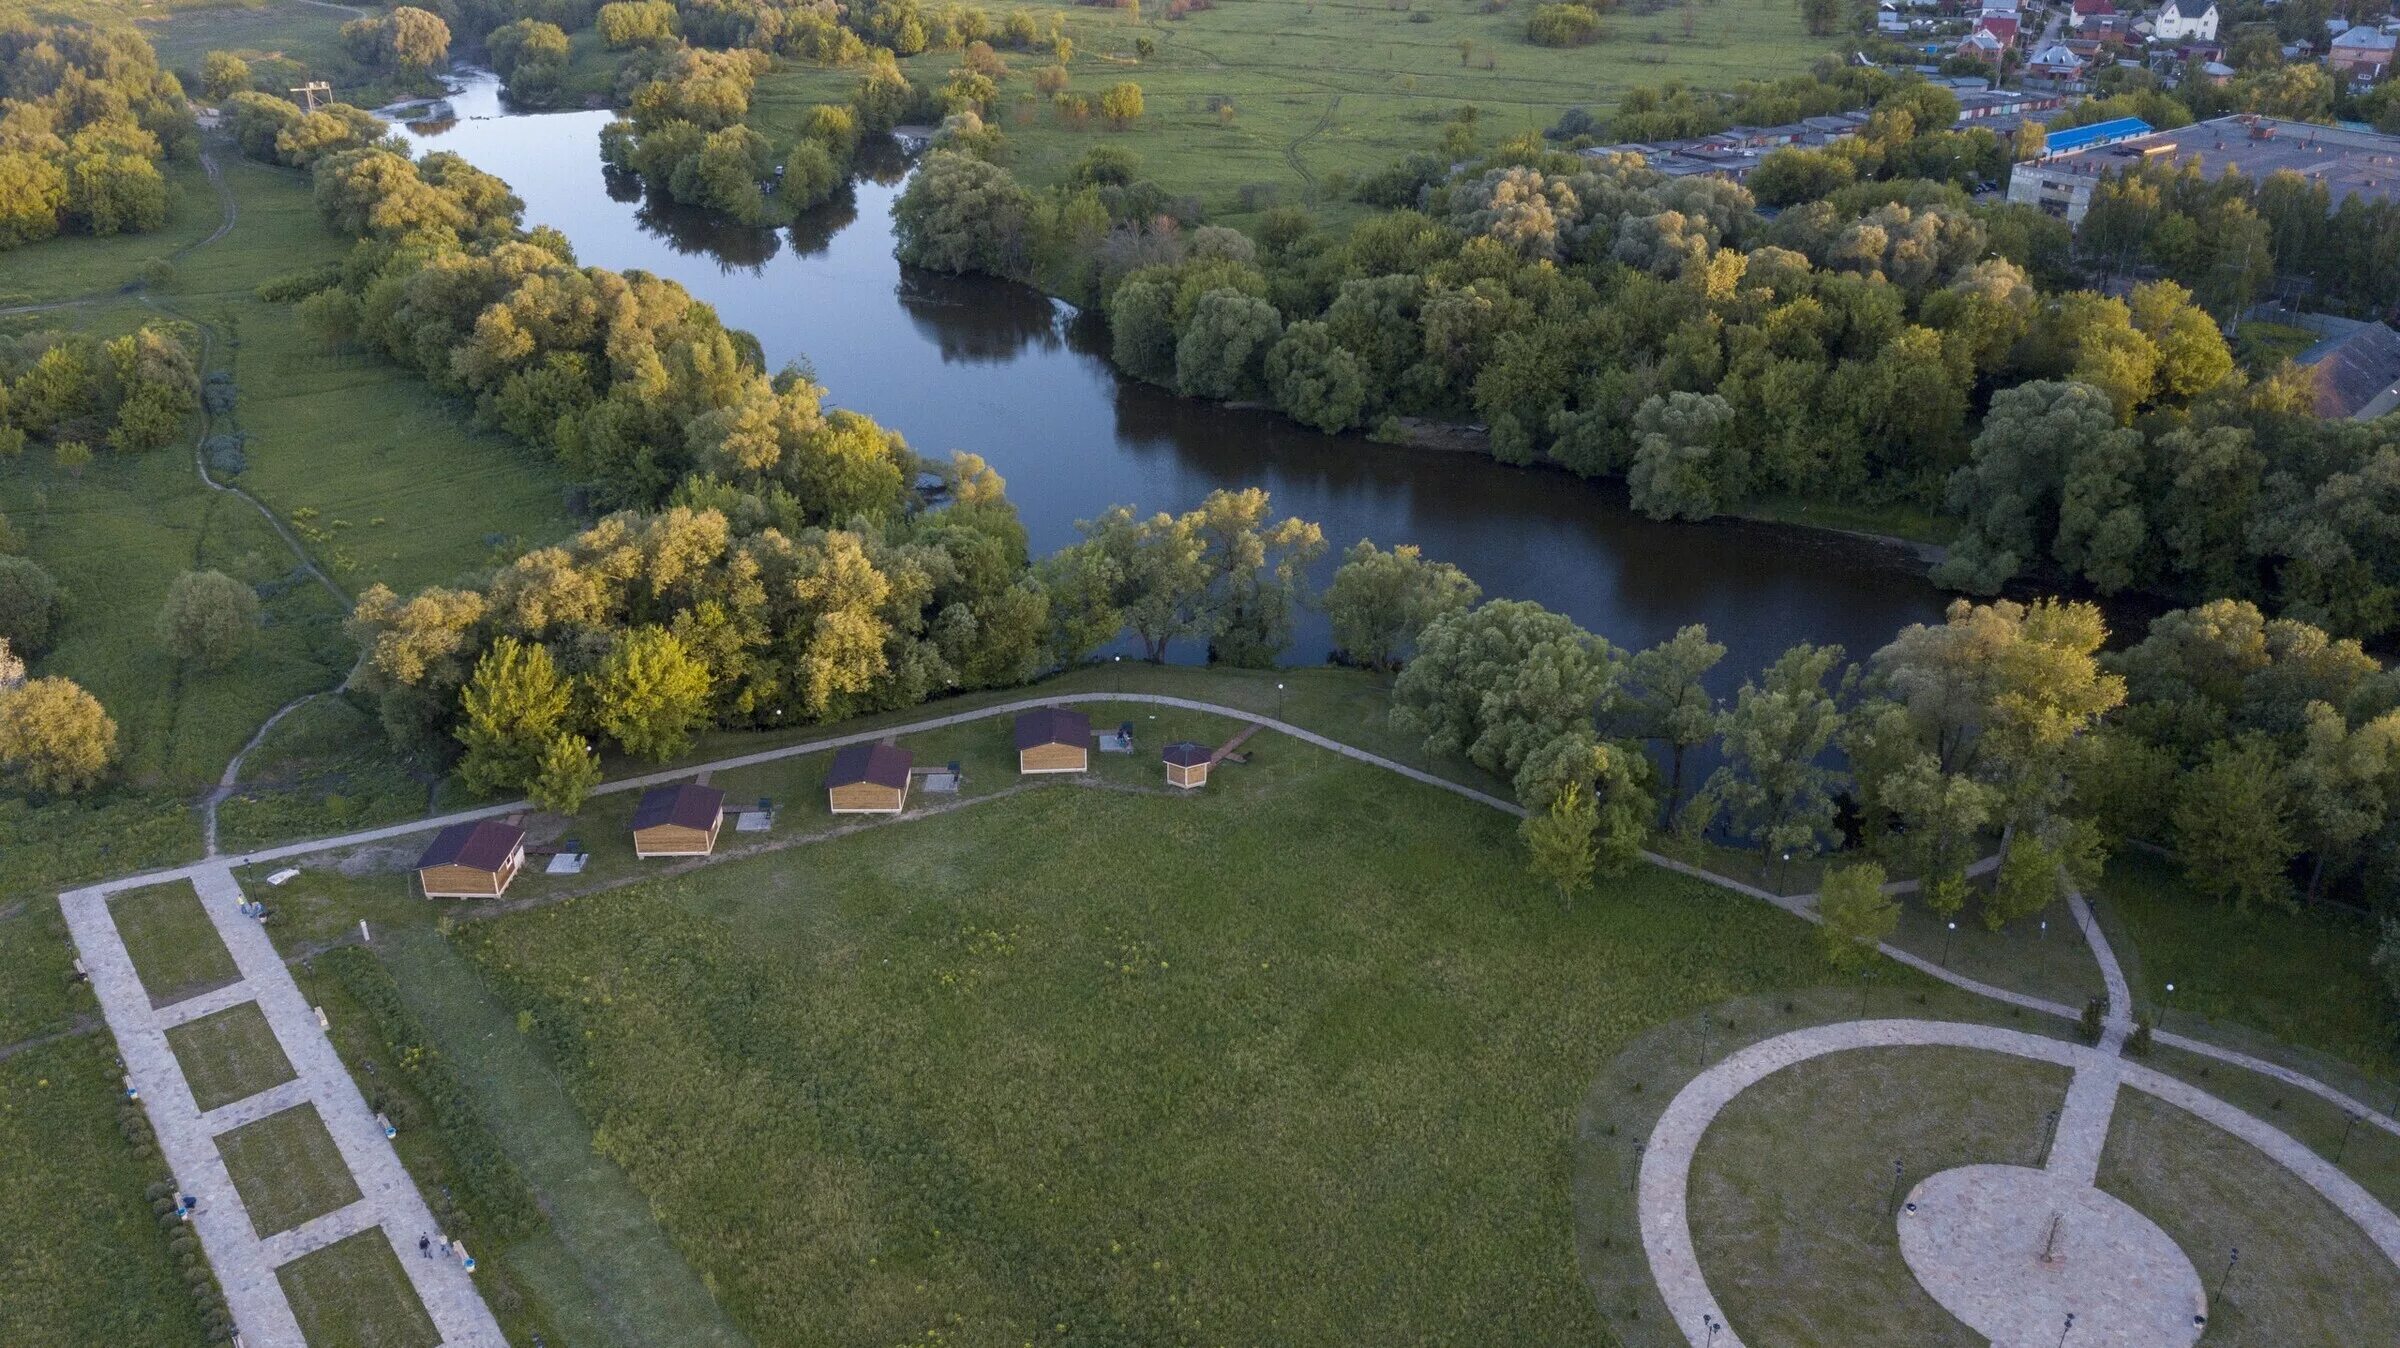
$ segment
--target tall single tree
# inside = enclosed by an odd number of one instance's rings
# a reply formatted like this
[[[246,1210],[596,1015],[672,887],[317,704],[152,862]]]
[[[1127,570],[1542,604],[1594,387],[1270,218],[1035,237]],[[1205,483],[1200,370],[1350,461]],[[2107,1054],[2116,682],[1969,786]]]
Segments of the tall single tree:
[[[1480,597],[1480,588],[1453,564],[1424,561],[1417,545],[1401,544],[1386,552],[1364,538],[1348,551],[1326,592],[1324,601],[1338,647],[1354,660],[1376,670],[1396,669],[1403,652],[1412,647],[1426,627],[1438,618],[1470,608]]]
[[[221,670],[232,664],[253,639],[261,624],[261,608],[253,588],[214,569],[180,574],[172,584],[155,626],[160,642],[177,657],[205,670]]]
[[[1705,625],[1683,626],[1671,639],[1633,655],[1628,664],[1628,698],[1635,734],[1667,748],[1670,762],[1669,788],[1662,808],[1670,815],[1681,806],[1686,751],[1715,737],[1719,706],[1704,684],[1705,677],[1721,662],[1728,648],[1709,639]]]
[[[674,635],[662,627],[642,627],[624,634],[589,680],[594,724],[629,753],[661,762],[688,748],[693,730],[705,721],[711,686],[710,670],[686,651]]]
[[[30,680],[0,696],[0,766],[15,774],[28,789],[47,794],[70,794],[87,790],[98,783],[116,757],[118,730],[98,700],[70,679],[54,676]]]
[[[1829,964],[1846,972],[1861,970],[1872,960],[1878,945],[1898,928],[1900,905],[1883,891],[1885,871],[1870,861],[1835,868],[1826,874],[1817,897],[1820,942]]]
[[[1529,867],[1535,876],[1557,889],[1562,906],[1571,907],[1576,895],[1590,888],[1596,862],[1594,841],[1599,817],[1590,788],[1574,781],[1554,795],[1546,809],[1527,815],[1519,829],[1528,851]]]
[[[503,635],[482,656],[461,695],[461,718],[454,735],[467,748],[458,770],[463,783],[482,795],[531,787],[542,772],[546,752],[566,734],[572,698],[571,684],[559,673],[548,648]]]

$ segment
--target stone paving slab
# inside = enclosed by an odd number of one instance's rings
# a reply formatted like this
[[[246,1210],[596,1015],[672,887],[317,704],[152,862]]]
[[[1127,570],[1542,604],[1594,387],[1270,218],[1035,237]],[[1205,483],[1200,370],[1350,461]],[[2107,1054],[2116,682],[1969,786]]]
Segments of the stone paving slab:
[[[215,1137],[311,1102],[314,1098],[313,1085],[306,1078],[296,1078],[200,1115],[198,1125],[208,1136]]]
[[[223,987],[204,992],[156,1011],[155,1018],[162,1029],[173,1028],[224,1011],[251,1001],[253,995],[245,982],[237,981]]]
[[[379,1225],[381,1215],[376,1204],[362,1199],[284,1231],[261,1239],[259,1244],[269,1262],[280,1267],[317,1250]]]

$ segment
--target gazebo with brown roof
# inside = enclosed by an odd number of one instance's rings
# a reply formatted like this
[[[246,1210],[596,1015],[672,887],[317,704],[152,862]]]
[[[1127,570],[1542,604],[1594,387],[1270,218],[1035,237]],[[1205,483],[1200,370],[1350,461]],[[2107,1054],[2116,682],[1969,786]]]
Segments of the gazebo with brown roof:
[[[1087,770],[1091,743],[1091,726],[1087,714],[1061,707],[1043,707],[1020,714],[1014,722],[1014,741],[1022,774],[1083,772]]]
[[[833,813],[900,813],[905,807],[911,781],[912,754],[892,743],[852,744],[836,751],[827,780],[829,810]]]
[[[1191,789],[1205,786],[1214,758],[1212,751],[1205,746],[1189,741],[1179,741],[1163,747],[1162,756],[1168,783],[1179,788]]]
[[[631,822],[637,857],[682,856],[705,856],[711,853],[723,820],[724,791],[695,782],[653,788],[643,793]]]
[[[423,894],[428,898],[488,898],[502,895],[524,862],[525,833],[521,828],[494,819],[453,825],[440,831],[419,859],[416,868]]]

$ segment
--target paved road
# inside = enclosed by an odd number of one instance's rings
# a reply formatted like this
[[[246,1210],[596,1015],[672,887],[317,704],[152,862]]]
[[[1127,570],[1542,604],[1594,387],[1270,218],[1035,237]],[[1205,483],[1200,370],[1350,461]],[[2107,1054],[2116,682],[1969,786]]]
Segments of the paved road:
[[[263,928],[237,911],[243,897],[229,868],[220,862],[186,869],[241,978],[237,983],[155,1010],[108,910],[109,896],[140,882],[113,882],[61,895],[63,913],[169,1165],[182,1189],[201,1198],[193,1221],[248,1348],[307,1348],[276,1269],[359,1232],[381,1228],[440,1334],[449,1348],[507,1348],[497,1325],[465,1269],[449,1258],[422,1258],[414,1247],[420,1234],[440,1234],[433,1217]],[[231,1181],[215,1139],[228,1131],[302,1105],[314,1106],[356,1183],[361,1199],[287,1231],[259,1232]],[[297,1075],[294,1080],[206,1113],[201,1112],[165,1036],[168,1028],[247,1002],[256,1002]]]

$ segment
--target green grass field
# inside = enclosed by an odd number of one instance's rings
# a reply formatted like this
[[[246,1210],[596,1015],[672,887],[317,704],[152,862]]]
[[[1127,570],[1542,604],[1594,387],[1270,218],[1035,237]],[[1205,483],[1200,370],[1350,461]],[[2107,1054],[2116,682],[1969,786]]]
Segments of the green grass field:
[[[379,1228],[362,1232],[279,1268],[277,1273],[310,1348],[438,1348],[441,1339],[410,1284],[384,1232]]]
[[[1867,1049],[1803,1063],[1772,1075],[1731,1102],[1706,1132],[1694,1161],[1691,1192],[1694,1244],[1727,1320],[1752,1342],[1977,1348],[1981,1343],[1922,1290],[1901,1258],[1890,1208],[1895,1158],[1907,1166],[1906,1184],[1960,1164],[2040,1164],[2048,1111],[2063,1101],[2068,1075],[2063,1069],[2030,1061],[1942,1048]]]
[[[2370,961],[2377,933],[2370,921],[2326,908],[2290,913],[2263,909],[2250,913],[2191,894],[2176,862],[2129,850],[2112,861],[2095,906],[2124,964],[2138,1004],[2175,1031],[2231,1041],[2234,1047],[2263,1048],[2260,1035],[2331,1058],[2373,1079],[2400,1085],[2400,1062],[2382,989]]]
[[[143,984],[155,1005],[163,1007],[236,981],[240,974],[194,888],[187,882],[177,881],[121,893],[110,900],[110,913]]]
[[[1596,1311],[1573,1270],[1564,1143],[1577,1100],[1614,1045],[1645,1026],[1744,989],[1813,980],[1813,955],[1789,919],[1656,872],[1637,872],[1570,914],[1523,889],[1505,817],[1301,747],[1270,740],[1258,761],[1189,798],[1135,790],[1047,790],[464,928],[457,939],[556,1061],[606,1156],[623,1167],[736,1321],[762,1342],[894,1343],[931,1331],[969,1342],[1438,1340],[1463,1334],[1548,1342],[1597,1335]]]
[[[2272,1348],[2277,1345],[2390,1343],[2400,1339],[2400,1274],[2352,1223],[2306,1185],[2242,1142],[2173,1107],[2130,1089],[2120,1095],[2099,1177],[2099,1186],[2153,1217],[2189,1256],[2211,1294],[2207,1348]],[[2238,1248],[2242,1255],[2229,1280],[2224,1277],[2229,1252]]]
[[[1728,88],[1740,79],[1793,74],[1836,42],[1806,36],[1791,0],[1704,0],[1645,16],[1622,10],[1606,19],[1607,40],[1581,49],[1545,49],[1524,39],[1527,5],[1488,14],[1469,0],[1392,0],[1384,5],[1303,0],[1230,0],[1172,22],[1156,4],[1138,21],[1129,10],[1066,8],[1075,48],[1069,90],[1089,96],[1128,78],[1144,87],[1146,114],[1130,131],[1110,132],[1096,115],[1085,129],[1072,129],[1049,107],[1020,107],[1045,56],[1010,52],[998,119],[1009,139],[1008,163],[1029,184],[1061,182],[1090,147],[1106,143],[1138,154],[1144,173],[1175,193],[1198,195],[1214,214],[1236,214],[1259,205],[1338,201],[1343,181],[1439,143],[1450,110],[1470,103],[1480,109],[1483,144],[1550,125],[1570,105],[1604,109],[1633,87],[1679,78],[1707,88]],[[854,73],[795,68],[762,79],[754,118],[788,139],[807,105],[845,97]],[[958,54],[929,52],[902,63],[913,82],[938,88],[958,64]],[[1155,57],[1138,62],[1134,42],[1143,35],[1157,43]],[[998,0],[991,10],[1058,8]],[[1231,100],[1232,120],[1221,121],[1217,100]]]
[[[362,1195],[314,1105],[303,1104],[218,1136],[215,1141],[258,1236],[274,1235],[358,1201]]]
[[[83,1036],[0,1059],[0,1340],[14,1348],[184,1348],[204,1341],[204,1327],[170,1255],[170,1241],[142,1196],[146,1185],[166,1178],[165,1167],[146,1141],[132,1142],[119,1123],[120,1075],[105,1036]],[[191,1238],[179,1227],[174,1238]]]
[[[294,1079],[296,1074],[257,1004],[250,1002],[168,1029],[165,1036],[191,1089],[196,1104],[203,1112],[238,1101]]]

